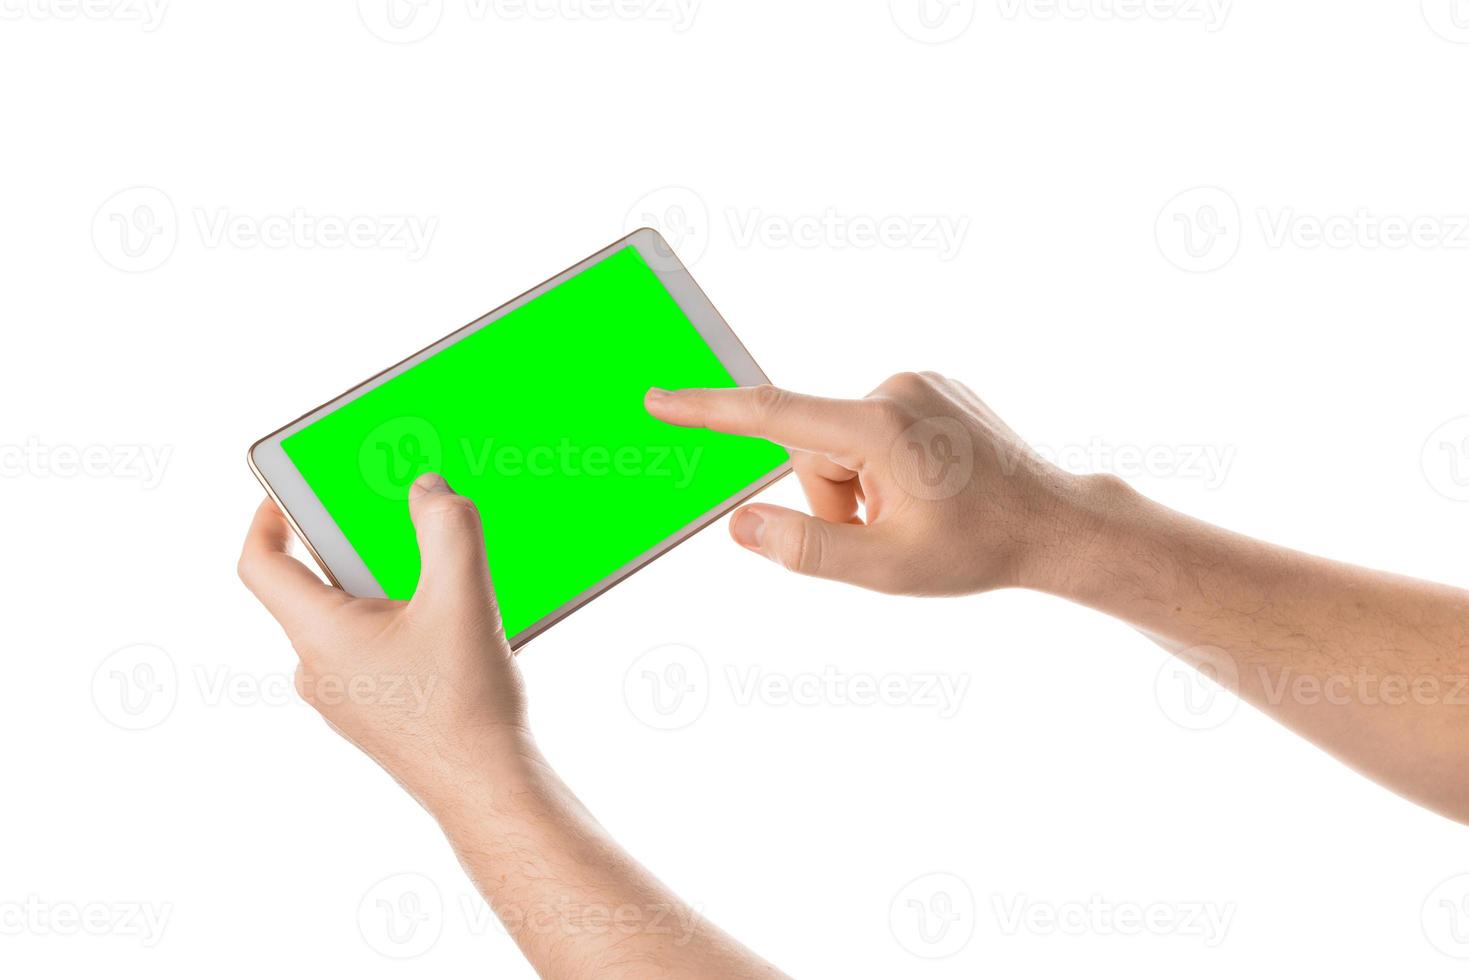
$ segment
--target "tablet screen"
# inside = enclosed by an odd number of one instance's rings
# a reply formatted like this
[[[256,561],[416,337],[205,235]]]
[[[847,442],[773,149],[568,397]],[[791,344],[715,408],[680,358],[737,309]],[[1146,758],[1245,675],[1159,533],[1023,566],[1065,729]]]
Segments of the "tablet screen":
[[[479,505],[491,569],[507,635],[512,636],[561,607],[785,463],[785,450],[762,440],[670,426],[647,415],[642,402],[648,387],[731,387],[735,381],[636,249],[627,246],[283,439],[281,447],[390,598],[410,598],[419,576],[418,548],[406,504],[408,487],[419,474],[435,470]]]

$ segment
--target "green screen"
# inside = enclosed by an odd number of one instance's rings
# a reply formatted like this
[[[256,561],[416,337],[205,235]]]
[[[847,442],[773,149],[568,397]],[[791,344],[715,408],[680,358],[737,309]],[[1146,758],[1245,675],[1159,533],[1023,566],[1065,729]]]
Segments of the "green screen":
[[[472,498],[480,508],[488,556],[507,634],[513,636],[784,463],[787,453],[767,441],[670,426],[647,415],[642,402],[648,387],[731,387],[734,381],[638,252],[630,245],[284,439],[281,445],[389,597],[410,598],[419,576],[419,554],[406,503],[408,487],[422,472],[439,471],[457,491]]]

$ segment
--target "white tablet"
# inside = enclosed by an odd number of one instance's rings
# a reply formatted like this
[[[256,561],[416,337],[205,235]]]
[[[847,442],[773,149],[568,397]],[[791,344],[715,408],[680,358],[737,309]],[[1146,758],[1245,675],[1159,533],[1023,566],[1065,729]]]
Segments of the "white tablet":
[[[258,441],[248,452],[250,466],[332,581],[354,595],[407,599],[416,587],[420,561],[406,502],[409,485],[423,472],[438,472],[480,508],[489,562],[510,645],[517,647],[785,474],[790,464],[785,450],[763,440],[671,426],[651,417],[642,406],[647,388],[718,387],[767,383],[767,378],[660,235],[642,228]]]

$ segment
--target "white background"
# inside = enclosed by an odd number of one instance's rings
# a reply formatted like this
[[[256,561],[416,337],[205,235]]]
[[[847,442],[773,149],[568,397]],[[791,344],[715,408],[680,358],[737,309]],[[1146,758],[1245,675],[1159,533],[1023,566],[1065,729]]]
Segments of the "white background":
[[[508,938],[490,925],[434,825],[396,785],[288,695],[293,652],[234,576],[236,549],[261,492],[243,462],[252,440],[650,219],[680,244],[696,275],[774,380],[800,389],[858,396],[898,369],[937,369],[965,379],[1027,438],[1082,468],[1117,468],[1154,498],[1225,526],[1319,553],[1462,585],[1469,525],[1469,407],[1464,303],[1469,9],[1449,3],[1131,3],[1127,0],[933,2],[926,28],[914,4],[733,2],[522,7],[433,0],[395,31],[376,2],[133,5],[3,0],[0,216],[5,665],[0,704],[6,782],[0,814],[0,970],[15,976],[244,976],[321,971],[364,977],[530,975]],[[524,656],[538,738],[571,785],[627,847],[701,910],[795,976],[1319,975],[1460,977],[1469,948],[1469,885],[1462,829],[1394,798],[1244,706],[1194,715],[1164,655],[1126,627],[1044,596],[1011,593],[947,602],[883,598],[786,576],[710,530],[536,641]],[[748,669],[783,681],[819,675],[967,685],[952,718],[924,700],[861,706],[838,694],[739,703]],[[694,680],[679,730],[662,730],[643,681],[673,656]],[[384,908],[418,900],[418,931],[388,931]],[[1163,925],[1134,935],[1103,913],[1132,909]],[[1377,232],[1420,217],[1410,243],[1386,248]],[[947,251],[926,230],[937,218],[964,231]],[[130,925],[141,907],[167,917],[161,936]],[[356,218],[360,240],[333,246],[330,224]],[[405,217],[432,231],[416,247],[392,230]],[[67,909],[97,916],[94,936],[67,927]],[[1126,454],[1157,447],[1148,473]]]

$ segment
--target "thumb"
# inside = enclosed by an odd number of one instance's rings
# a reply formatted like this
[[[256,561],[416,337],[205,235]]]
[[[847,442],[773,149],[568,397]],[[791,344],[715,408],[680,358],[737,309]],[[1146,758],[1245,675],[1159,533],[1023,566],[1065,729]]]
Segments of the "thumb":
[[[494,603],[479,512],[473,501],[454,492],[442,477],[430,472],[416,479],[409,491],[409,510],[416,531],[421,561],[421,571],[414,602]]]
[[[876,590],[884,590],[882,573],[885,563],[878,547],[878,529],[862,525],[828,522],[791,509],[765,504],[756,504],[737,511],[730,522],[730,533],[739,544],[797,573],[842,581]]]

